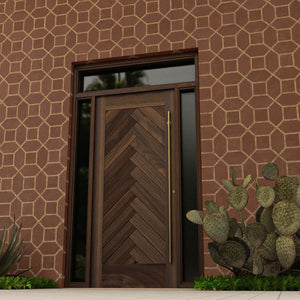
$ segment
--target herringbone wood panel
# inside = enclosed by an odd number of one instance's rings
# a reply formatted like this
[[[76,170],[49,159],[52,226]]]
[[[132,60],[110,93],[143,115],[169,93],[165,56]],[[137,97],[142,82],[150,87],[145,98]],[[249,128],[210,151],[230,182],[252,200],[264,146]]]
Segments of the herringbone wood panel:
[[[103,264],[165,264],[167,234],[166,229],[166,180],[165,117],[164,107],[154,106],[142,108],[111,110],[106,112],[105,157],[104,186],[103,250]]]

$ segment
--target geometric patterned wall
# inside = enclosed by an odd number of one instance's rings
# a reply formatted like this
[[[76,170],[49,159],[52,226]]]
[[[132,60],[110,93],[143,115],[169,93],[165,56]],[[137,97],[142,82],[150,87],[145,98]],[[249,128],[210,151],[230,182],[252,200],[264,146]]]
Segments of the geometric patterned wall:
[[[69,140],[72,76],[72,63],[76,62],[117,57],[122,57],[185,49],[198,48],[200,93],[203,200],[210,198],[216,199],[218,203],[226,203],[226,194],[220,183],[221,179],[229,177],[229,166],[234,165],[240,180],[249,173],[255,177],[260,176],[264,162],[274,161],[279,164],[281,172],[292,176],[300,173],[300,0],[271,0],[265,1],[243,0],[230,1],[210,0],[103,0],[96,1],[56,0],[0,1],[0,226],[15,215],[17,220],[23,223],[22,235],[30,249],[18,268],[42,263],[30,273],[55,279],[62,284],[64,276],[65,216],[67,199]],[[206,250],[205,261],[206,274],[218,274],[222,271],[209,258]],[[252,221],[255,204],[253,200],[246,207],[247,221]],[[249,193],[253,195],[252,184]]]

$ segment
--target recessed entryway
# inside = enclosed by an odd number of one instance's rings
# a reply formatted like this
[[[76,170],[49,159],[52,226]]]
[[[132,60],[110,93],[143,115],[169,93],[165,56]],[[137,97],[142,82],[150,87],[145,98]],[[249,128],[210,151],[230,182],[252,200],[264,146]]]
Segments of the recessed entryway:
[[[195,276],[201,273],[201,233],[185,220],[185,212],[200,205],[199,192],[200,185],[199,146],[197,138],[199,117],[195,91],[195,55],[186,54],[173,56],[129,61],[110,64],[102,64],[77,67],[75,74],[74,109],[73,152],[71,172],[69,250],[67,264],[67,281],[70,286],[114,287],[171,287],[188,286]]]

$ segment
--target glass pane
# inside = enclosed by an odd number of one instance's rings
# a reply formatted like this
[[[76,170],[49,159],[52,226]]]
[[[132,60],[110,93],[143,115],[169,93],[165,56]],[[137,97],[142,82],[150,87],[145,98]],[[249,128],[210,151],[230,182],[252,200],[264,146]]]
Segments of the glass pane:
[[[89,76],[83,76],[83,91],[90,91],[111,89],[132,87],[164,84],[184,82],[195,81],[195,71],[194,64],[187,64],[189,65],[177,66],[161,67],[138,69],[128,69],[123,72],[104,71],[98,74],[94,74]]]
[[[195,94],[193,90],[192,92],[182,92],[181,95],[181,165],[182,187],[182,227],[183,271],[183,282],[192,282],[199,274],[198,227],[187,220],[186,213],[190,210],[197,209],[197,175],[196,132]]]
[[[87,223],[88,181],[89,165],[89,148],[90,126],[90,101],[80,101],[78,104],[78,117],[76,155],[75,187],[74,192],[74,202],[73,225],[72,265],[71,276],[73,282],[83,282],[85,278],[86,241]]]

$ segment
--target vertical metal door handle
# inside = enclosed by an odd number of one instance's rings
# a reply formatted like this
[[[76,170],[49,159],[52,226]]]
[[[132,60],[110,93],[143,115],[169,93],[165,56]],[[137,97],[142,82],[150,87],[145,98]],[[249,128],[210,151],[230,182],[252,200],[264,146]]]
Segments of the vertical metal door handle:
[[[169,263],[173,262],[172,261],[172,222],[171,215],[172,217],[171,210],[171,133],[170,129],[171,125],[171,113],[169,110],[167,115],[168,119],[167,118],[168,138],[168,210],[169,216],[168,214],[169,226],[169,230],[168,235],[169,239],[168,244],[169,242]]]

